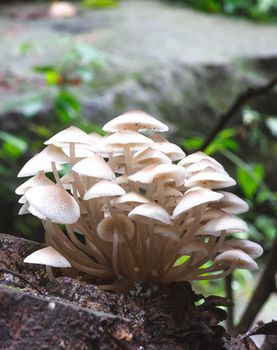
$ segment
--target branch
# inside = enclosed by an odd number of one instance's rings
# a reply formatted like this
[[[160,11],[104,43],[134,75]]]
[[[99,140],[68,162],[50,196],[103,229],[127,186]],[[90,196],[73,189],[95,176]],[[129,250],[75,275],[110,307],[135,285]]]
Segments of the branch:
[[[273,243],[273,245],[269,255],[265,269],[259,282],[249,303],[241,319],[239,324],[235,330],[239,333],[245,333],[250,327],[253,322],[259,311],[270,295],[271,293],[275,291],[275,280],[274,280],[277,269],[276,259],[277,253],[277,236]]]
[[[243,106],[246,102],[254,98],[267,93],[274,88],[277,84],[277,77],[273,79],[265,85],[254,87],[250,87],[244,92],[238,96],[230,107],[227,112],[220,115],[217,125],[211,131],[203,145],[198,150],[201,151],[205,150],[223,128],[236,114]]]
[[[227,326],[227,330],[229,334],[233,335],[234,331],[234,298],[233,294],[232,285],[233,275],[231,274],[225,277],[225,284],[226,296],[230,303],[227,308],[227,321],[226,319]]]

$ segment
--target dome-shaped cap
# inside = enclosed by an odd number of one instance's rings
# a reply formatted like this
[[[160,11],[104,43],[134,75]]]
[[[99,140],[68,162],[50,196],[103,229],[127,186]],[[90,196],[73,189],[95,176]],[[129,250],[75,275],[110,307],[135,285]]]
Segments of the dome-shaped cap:
[[[234,186],[237,182],[226,173],[220,172],[216,170],[211,168],[206,168],[208,169],[203,170],[192,176],[185,182],[185,186],[188,187],[200,186],[214,189]]]
[[[94,198],[106,197],[121,196],[126,194],[124,193],[126,193],[124,189],[114,182],[106,180],[101,180],[96,184],[91,187],[85,194],[84,199],[87,200]]]
[[[137,172],[129,177],[130,182],[131,181],[149,184],[150,183],[151,183],[155,180],[163,178],[163,179],[172,180],[176,183],[177,186],[180,186],[184,184],[186,174],[184,169],[181,167],[177,165],[173,164],[161,164],[157,165],[150,165]]]
[[[155,141],[155,145],[153,146],[152,147],[162,152],[168,156],[172,161],[177,161],[184,158],[186,155],[184,151],[177,145],[168,141],[160,135],[156,134],[151,136],[151,140]]]
[[[26,257],[24,260],[25,263],[40,264],[54,267],[65,268],[71,267],[71,265],[68,260],[57,251],[57,250],[50,246],[47,247],[39,250],[38,250]]]
[[[118,213],[115,219],[113,216],[108,216],[103,219],[98,225],[97,230],[98,236],[103,240],[107,242],[113,242],[113,236],[116,230],[118,234],[118,238],[119,242],[125,242],[125,239],[123,234],[122,233],[123,230],[130,240],[133,237],[134,233],[134,225],[132,221],[126,216]]]
[[[138,148],[149,146],[153,145],[154,143],[151,139],[145,136],[133,131],[120,131],[122,132],[117,132],[111,135],[107,136],[103,138],[103,142],[109,151],[116,151],[121,150],[125,147],[129,147],[137,149]]]
[[[221,232],[224,231],[228,234],[242,232],[248,232],[248,227],[246,223],[242,220],[226,213],[221,216],[215,217],[214,219],[210,220],[204,225],[200,228],[196,235],[209,235],[220,236]]]
[[[149,147],[146,148],[137,152],[133,155],[133,161],[136,163],[140,163],[145,165],[150,164],[171,164],[171,161],[169,157],[168,157],[162,152],[158,150]]]
[[[246,212],[250,209],[249,208],[248,204],[243,200],[234,194],[229,192],[224,191],[218,191],[225,196],[219,201],[219,203],[214,205],[218,205],[223,209],[229,213],[234,214],[241,214]]]
[[[189,255],[190,255],[193,253],[200,253],[201,256],[205,256],[208,255],[208,250],[206,246],[201,242],[196,240],[188,242],[185,246],[184,245],[180,251],[180,254]]]
[[[208,160],[212,162],[220,168],[220,167],[223,168],[223,166],[213,158],[200,151],[198,151],[187,156],[178,163],[180,165],[185,167],[189,166],[194,163],[197,163],[203,160]]]
[[[94,154],[94,155],[88,158],[86,158],[78,162],[73,166],[72,170],[82,175],[84,175],[102,179],[111,180],[115,180],[115,175],[113,171],[101,156]]]
[[[49,178],[45,176],[44,172],[39,172],[33,177],[29,179],[19,186],[15,191],[15,193],[19,195],[23,195],[29,188],[36,186],[41,186],[54,185],[54,184]]]
[[[181,215],[183,213],[195,207],[203,204],[220,200],[223,196],[223,195],[206,188],[196,187],[186,191],[183,197],[175,209],[173,213],[173,219],[175,219]]]
[[[63,189],[57,185],[53,185],[49,186],[43,186],[33,187],[28,190],[25,194],[28,201],[33,208],[50,220],[55,223],[66,224],[73,224],[79,219],[80,215],[80,209],[78,204],[72,196]]]
[[[258,258],[259,257],[263,254],[263,248],[258,244],[254,242],[244,239],[238,239],[235,238],[225,241],[225,245],[228,247],[232,248],[236,248],[242,250],[252,257],[254,259]]]
[[[39,172],[52,172],[53,168],[51,163],[53,162],[57,163],[56,167],[58,171],[63,169],[63,166],[61,164],[69,162],[69,158],[60,150],[53,146],[51,146],[51,149],[55,149],[56,150],[52,153],[53,157],[51,157],[49,153],[49,149],[45,149],[41,152],[32,157],[23,167],[17,176],[20,177],[24,177],[36,175]]]
[[[215,162],[207,158],[206,160],[205,158],[200,161],[189,165],[186,168],[187,174],[191,175],[204,170],[208,168],[211,168],[216,170],[220,172],[226,173],[223,167],[218,162],[218,164]],[[179,164],[180,166],[180,163]]]
[[[152,220],[166,224],[171,224],[170,216],[169,215],[165,209],[156,203],[153,202],[140,205],[135,208],[130,212],[128,216],[133,220],[136,221],[141,221],[145,223],[146,218],[152,219]]]
[[[121,115],[115,118],[103,126],[103,130],[109,132],[115,132],[125,130],[139,131],[148,130],[153,130],[161,132],[165,132],[168,131],[168,127],[164,124],[143,111],[135,110]]]
[[[159,225],[155,225],[154,229],[154,233],[159,235],[170,239],[177,242],[180,240],[180,236],[176,227],[169,225],[161,225],[157,224]]]
[[[229,250],[222,253],[217,256],[214,260],[218,263],[223,263],[230,266],[234,265],[235,267],[245,269],[253,270],[258,269],[258,267],[255,261],[247,254],[243,251],[239,249],[232,249],[234,250]]]
[[[45,144],[49,145],[51,144],[59,146],[63,146],[69,143],[75,143],[88,144],[90,143],[90,139],[88,135],[85,132],[78,128],[74,126],[70,126],[70,127],[58,133],[45,142]]]
[[[148,203],[150,202],[149,199],[148,199],[144,196],[135,192],[132,191],[112,200],[112,204],[113,206],[121,208],[121,207],[125,208],[126,206],[131,207],[137,205]]]

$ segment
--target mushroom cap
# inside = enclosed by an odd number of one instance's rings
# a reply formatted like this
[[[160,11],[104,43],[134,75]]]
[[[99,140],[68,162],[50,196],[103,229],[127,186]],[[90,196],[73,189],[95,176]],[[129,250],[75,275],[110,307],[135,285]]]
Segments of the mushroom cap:
[[[220,236],[222,231],[225,231],[226,234],[242,232],[248,232],[248,227],[246,223],[242,220],[236,217],[226,213],[227,214],[222,214],[222,216],[218,216],[213,219],[209,220],[205,225],[201,226],[199,230],[196,234],[197,235],[209,235]]]
[[[201,242],[196,240],[188,242],[185,246],[184,245],[180,251],[180,254],[189,255],[193,253],[200,253],[201,256],[205,256],[208,255],[208,250],[206,246]]]
[[[217,201],[219,201],[223,196],[222,194],[218,193],[206,188],[199,187],[195,187],[186,191],[183,197],[179,203],[176,207],[173,213],[173,219],[176,219],[178,217],[183,213],[195,207],[203,204],[206,203]]]
[[[192,176],[185,182],[185,186],[188,187],[200,186],[214,189],[234,186],[237,182],[227,174],[211,168],[206,168],[205,170],[201,171],[196,174]]]
[[[145,136],[133,131],[120,131],[122,132],[117,132],[111,135],[107,136],[103,138],[103,142],[109,151],[119,151],[123,149],[124,147],[139,148],[153,145],[154,143],[151,139]]]
[[[138,131],[149,130],[153,130],[161,132],[165,132],[168,131],[168,127],[164,124],[143,111],[138,110],[134,110],[123,114],[115,118],[103,126],[103,130],[109,132],[116,132],[124,130]]]
[[[236,195],[232,193],[224,191],[220,191],[218,192],[224,195],[224,197],[219,201],[218,205],[223,209],[229,213],[234,214],[241,214],[246,212],[250,209],[247,203]]]
[[[29,205],[28,210],[28,212],[37,217],[41,220],[46,220],[46,216],[42,214],[33,207],[34,206]]]
[[[118,238],[119,242],[125,242],[125,240],[124,236],[121,232],[121,230],[125,232],[129,239],[133,237],[135,231],[133,222],[125,215],[119,214],[117,214],[116,217],[110,216],[105,217],[102,221],[98,224],[97,229],[98,236],[103,240],[107,242],[113,242],[113,235],[116,229],[118,233]]]
[[[94,155],[88,158],[86,158],[76,163],[72,168],[72,170],[82,175],[109,180],[115,180],[115,175],[113,171],[101,156],[94,154]]]
[[[45,159],[45,157],[39,153],[34,156],[28,161],[27,162],[20,171],[17,176],[20,177],[34,176],[35,175],[39,172],[52,172],[52,167],[51,160],[48,158]],[[58,171],[63,169],[62,165],[60,164],[56,164],[56,167]]]
[[[198,151],[187,156],[178,163],[178,164],[182,166],[187,167],[194,163],[197,163],[203,160],[208,160],[212,162],[220,168],[223,168],[223,166],[213,158],[200,151]]]
[[[172,164],[160,164],[158,165],[150,165],[146,167],[132,175],[128,177],[130,181],[138,182],[147,184],[151,183],[155,180],[161,179],[162,178],[167,180],[169,179],[175,182],[178,187],[184,184],[186,174],[184,169],[178,165]]]
[[[187,173],[190,175],[194,174],[200,171],[202,171],[208,168],[211,168],[219,171],[220,172],[226,173],[222,165],[218,164],[213,161],[209,160],[211,159],[206,159],[204,158],[198,162],[188,165],[186,168]],[[180,166],[180,163],[179,164]]]
[[[24,259],[24,262],[27,263],[38,264],[50,266],[54,267],[65,268],[71,267],[71,265],[68,260],[57,251],[57,250],[50,246],[49,246],[42,249],[36,251],[31,254]]]
[[[255,261],[247,254],[243,251],[239,249],[232,249],[234,250],[229,250],[222,253],[217,256],[214,260],[215,262],[219,263],[223,263],[229,265],[234,265],[238,268],[253,270],[258,269],[258,267]]]
[[[92,156],[94,153],[95,152],[90,149],[91,145],[81,144],[75,144],[75,158],[86,158]],[[62,146],[62,150],[69,158],[70,156],[70,145],[68,144],[66,144]]]
[[[132,191],[112,200],[112,205],[118,207],[127,206],[129,207],[141,204],[149,203],[151,201],[144,196],[135,192]]]
[[[106,180],[101,180],[96,184],[89,188],[89,189],[85,194],[83,199],[88,200],[94,198],[106,197],[121,196],[125,194],[126,194],[125,190],[117,184],[114,182]]]
[[[254,242],[244,239],[238,239],[235,238],[225,241],[225,245],[231,249],[234,248],[242,250],[252,257],[254,259],[255,259],[259,257],[263,254],[263,248],[258,244]]]
[[[30,188],[25,194],[26,197],[31,206],[41,214],[55,223],[66,224],[73,224],[79,219],[80,215],[80,209],[78,204],[73,197],[62,188],[57,185],[52,185],[50,186],[39,186]]]
[[[51,144],[59,146],[63,146],[69,143],[88,144],[90,143],[90,140],[89,135],[80,129],[74,126],[70,126],[70,127],[58,133],[45,142],[46,146]]]
[[[184,158],[186,155],[184,151],[177,145],[168,141],[160,135],[159,134],[155,134],[151,136],[151,140],[155,141],[155,145],[153,146],[152,147],[162,152],[168,156],[172,161],[177,161]]]
[[[25,202],[21,207],[18,213],[18,215],[25,215],[30,213],[28,209],[29,209],[30,204],[27,202]]]
[[[145,223],[146,222],[146,218],[152,219],[152,220],[166,224],[171,224],[170,216],[166,210],[155,202],[149,202],[151,203],[142,204],[133,209],[128,215],[132,220],[137,221],[141,221]]]
[[[155,164],[153,163],[162,164],[171,164],[171,162],[170,158],[160,151],[152,148],[148,147],[144,149],[137,152],[133,155],[133,160],[135,163],[139,163],[147,165],[148,164]]]
[[[54,185],[54,183],[46,176],[45,176],[44,172],[39,172],[33,177],[29,179],[19,186],[15,191],[16,194],[20,195],[24,195],[24,194],[28,189],[32,187],[37,186]]]
[[[176,227],[169,225],[161,225],[157,224],[159,225],[155,225],[154,229],[154,233],[159,235],[170,239],[177,242],[180,240],[180,236]]]

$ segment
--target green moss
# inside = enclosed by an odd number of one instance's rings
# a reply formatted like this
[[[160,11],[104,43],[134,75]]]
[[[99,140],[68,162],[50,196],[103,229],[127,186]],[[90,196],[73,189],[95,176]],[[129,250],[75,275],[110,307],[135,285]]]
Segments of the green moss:
[[[83,7],[90,8],[102,8],[111,7],[115,7],[118,5],[118,1],[116,0],[83,0],[81,4]]]

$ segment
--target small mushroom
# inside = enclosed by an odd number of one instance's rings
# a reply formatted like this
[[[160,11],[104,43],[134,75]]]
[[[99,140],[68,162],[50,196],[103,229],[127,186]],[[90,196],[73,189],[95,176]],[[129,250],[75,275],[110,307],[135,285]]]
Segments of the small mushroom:
[[[179,203],[176,207],[173,213],[173,219],[177,219],[180,215],[197,206],[207,203],[219,201],[223,196],[222,194],[218,193],[206,188],[196,187],[195,187],[186,191],[183,197]]]
[[[254,242],[244,239],[238,239],[235,238],[225,241],[225,246],[231,249],[233,248],[242,250],[249,255],[254,259],[258,258],[259,257],[263,254],[263,248],[258,244]]]
[[[222,263],[232,267],[232,269],[237,268],[239,268],[253,270],[257,269],[258,267],[255,261],[247,254],[243,251],[239,249],[232,249],[234,250],[229,250],[224,252],[220,254],[215,258],[215,262],[220,263]]]
[[[103,130],[109,132],[116,132],[124,130],[135,131],[152,130],[162,132],[168,131],[168,127],[164,124],[143,111],[135,110],[121,115],[115,118],[103,126]]]
[[[215,189],[234,186],[237,182],[233,179],[227,174],[209,167],[204,170],[199,172],[192,176],[185,182],[185,186],[189,188],[197,186],[205,187],[213,189]]]
[[[151,136],[151,139],[156,142],[154,146],[151,146],[162,152],[167,156],[173,161],[177,161],[184,158],[186,156],[184,152],[179,146],[168,141],[160,135],[156,134]]]
[[[67,268],[71,267],[71,265],[69,261],[55,249],[53,247],[49,246],[44,248],[43,248],[34,252],[26,257],[23,262],[27,263],[45,265],[48,276],[51,281],[54,277],[53,274],[51,270],[51,267],[63,268]]]
[[[198,235],[207,235],[211,234],[216,236],[220,236],[222,231],[223,231],[227,234],[242,232],[248,232],[248,227],[246,223],[242,220],[236,217],[226,213],[216,217],[215,218],[208,221],[207,223],[200,227],[199,231],[195,234]]]
[[[84,199],[87,200],[94,198],[107,197],[122,196],[126,194],[125,190],[117,184],[114,182],[106,180],[101,180],[96,184],[91,187],[85,194]]]
[[[94,154],[94,155],[88,158],[86,158],[78,162],[73,166],[72,170],[78,173],[79,174],[91,177],[103,179],[108,180],[115,180],[115,175],[113,171],[109,166],[104,160],[103,158],[98,155]]]
[[[63,189],[57,185],[52,185],[50,186],[39,186],[30,188],[25,194],[27,200],[34,209],[47,218],[56,223],[67,224],[72,224],[76,222],[80,216],[80,209],[78,204],[72,196]]]
[[[18,187],[17,188],[15,191],[16,194],[20,195],[24,195],[24,194],[29,188],[37,186],[54,185],[54,183],[47,177],[45,175],[43,171],[40,171],[33,177],[26,181]]]
[[[133,209],[128,215],[132,220],[145,223],[146,218],[150,219],[154,220],[154,221],[166,224],[171,224],[171,220],[169,215],[165,209],[157,203],[152,202],[150,203],[142,204]]]

